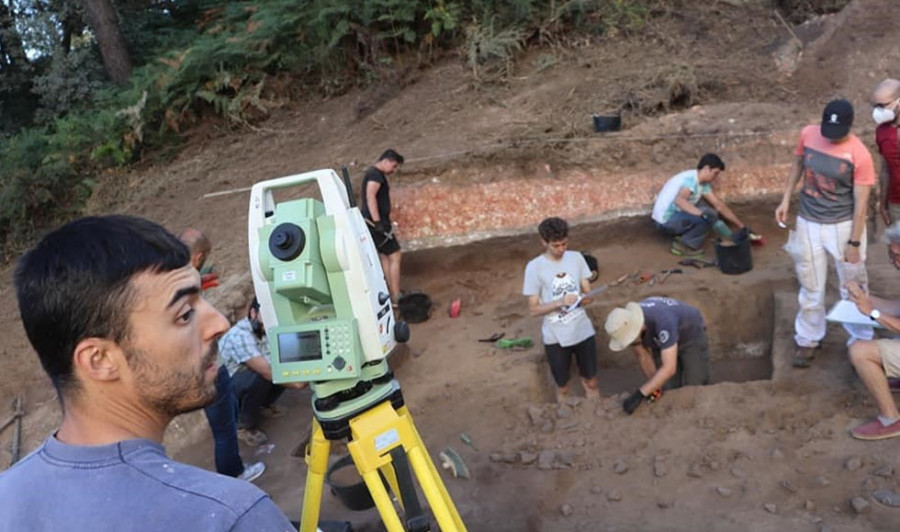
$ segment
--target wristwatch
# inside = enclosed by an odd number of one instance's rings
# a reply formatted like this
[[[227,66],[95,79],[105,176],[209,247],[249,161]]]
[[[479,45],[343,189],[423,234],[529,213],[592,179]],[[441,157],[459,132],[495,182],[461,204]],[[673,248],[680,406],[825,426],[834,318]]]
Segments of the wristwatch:
[[[861,243],[861,241],[848,240],[847,244],[848,243],[851,246],[856,247],[860,247]]]
[[[879,310],[878,309],[874,309],[870,312],[869,316],[873,321],[877,321],[880,318],[881,314]]]

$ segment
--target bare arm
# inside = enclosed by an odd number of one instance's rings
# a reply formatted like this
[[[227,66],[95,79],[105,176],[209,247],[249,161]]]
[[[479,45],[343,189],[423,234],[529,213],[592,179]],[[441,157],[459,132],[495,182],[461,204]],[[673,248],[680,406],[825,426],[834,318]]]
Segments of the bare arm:
[[[638,360],[641,369],[647,379],[652,379],[656,373],[657,369],[652,357],[650,350],[640,344],[633,346],[634,352]]]
[[[691,191],[687,188],[681,188],[674,201],[675,205],[683,212],[697,216],[701,216],[703,214],[702,210],[697,207],[689,201]]]
[[[870,315],[873,309],[877,309],[882,313],[877,322],[892,332],[896,333],[900,332],[900,301],[889,300],[867,294],[857,282],[848,282],[847,287],[849,294],[849,300],[856,304],[858,310],[863,314]]]
[[[801,177],[803,169],[803,160],[802,156],[795,156],[792,167],[786,180],[782,201],[776,209],[775,214],[776,221],[786,225],[791,195]]]
[[[366,189],[366,200],[369,212],[373,222],[380,222],[380,214],[377,203],[377,194],[380,189],[381,185],[380,183],[373,181],[368,181]]]
[[[675,375],[677,368],[677,358],[678,346],[676,344],[661,351],[661,366],[651,378],[643,385],[640,388],[641,393],[648,396],[655,391],[661,389],[666,382]]]
[[[717,212],[721,214],[724,218],[739,228],[743,228],[745,225],[723,201],[722,201],[711,191],[703,196]]]
[[[853,189],[854,201],[854,212],[851,231],[850,240],[855,241],[860,241],[866,226],[866,219],[868,208],[868,203],[871,190],[871,186],[864,186],[854,185]],[[844,260],[851,263],[859,263],[861,259],[860,248],[845,243]]]
[[[242,363],[251,370],[257,373],[271,383],[272,379],[271,366],[264,356],[253,356]]]
[[[528,296],[528,303],[531,316],[542,316],[558,310],[575,302],[578,296],[575,294],[567,294],[562,298],[541,304],[540,301],[539,296]]]

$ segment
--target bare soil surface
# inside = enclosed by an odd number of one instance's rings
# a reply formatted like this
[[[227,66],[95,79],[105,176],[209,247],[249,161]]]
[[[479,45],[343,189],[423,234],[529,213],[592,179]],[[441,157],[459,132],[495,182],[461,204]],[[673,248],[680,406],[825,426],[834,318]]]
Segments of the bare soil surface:
[[[736,211],[767,238],[767,246],[755,249],[753,271],[729,277],[714,269],[688,270],[654,286],[627,282],[612,288],[589,309],[599,332],[602,400],[556,405],[542,349],[507,351],[476,341],[496,333],[540,339],[539,321],[529,317],[521,289],[524,264],[541,250],[533,231],[457,247],[420,249],[404,255],[404,288],[425,290],[436,303],[431,320],[414,326],[409,346],[389,358],[432,458],[449,445],[461,454],[473,476],[467,480],[442,475],[470,530],[895,530],[900,528],[900,509],[885,507],[870,497],[874,489],[900,489],[897,441],[861,442],[848,437],[848,429],[874,416],[874,407],[846,358],[844,331],[833,326],[812,368],[802,372],[784,366],[791,351],[796,284],[790,259],[779,249],[788,235],[772,223],[773,199],[736,204]],[[202,195],[312,169],[350,164],[355,177],[387,146],[396,147],[409,161],[391,184],[398,191],[438,181],[452,185],[553,179],[553,172],[581,169],[628,194],[628,176],[658,172],[660,185],[670,175],[694,165],[702,152],[719,151],[733,173],[749,166],[784,173],[800,126],[817,120],[823,104],[836,95],[850,98],[857,107],[856,133],[871,145],[873,129],[866,100],[873,85],[900,65],[900,12],[890,0],[854,0],[840,13],[816,18],[793,29],[797,39],[773,16],[769,2],[733,0],[709,3],[671,2],[637,34],[608,36],[598,41],[549,44],[519,57],[514,76],[504,84],[475,85],[458,59],[450,57],[427,69],[414,70],[386,97],[375,88],[330,99],[298,103],[277,111],[254,131],[229,132],[211,128],[195,134],[179,154],[159,154],[131,172],[104,176],[90,213],[125,212],[150,217],[177,232],[189,225],[206,231],[214,242],[212,260],[224,283],[209,298],[232,319],[249,291],[246,227],[247,195],[240,192],[202,200]],[[610,308],[651,295],[670,295],[700,307],[709,325],[715,385],[673,391],[629,417],[622,414],[619,395],[640,383],[639,371],[630,353],[609,353],[601,326]],[[6,333],[0,348],[0,419],[17,393],[26,397],[23,449],[33,450],[60,422],[58,404],[19,323],[9,267],[0,273],[0,323]],[[645,217],[575,225],[569,248],[591,251],[600,261],[600,284],[638,271],[657,272],[678,262]],[[269,469],[257,482],[294,519],[299,518],[307,466],[289,454],[309,427],[309,392],[288,392],[283,399],[290,416],[265,422],[273,447],[243,449],[245,460],[264,459]],[[200,415],[180,422],[166,442],[175,457],[212,470],[212,442]],[[900,297],[882,244],[873,245],[868,262],[873,292]],[[379,530],[377,513],[348,511],[326,491],[322,518],[352,521],[358,530]],[[589,114],[625,105],[623,132],[602,136],[592,134]],[[8,466],[11,429],[0,434],[0,468]],[[453,320],[446,313],[451,300],[461,299],[462,314]],[[857,514],[848,501],[862,496],[870,506]],[[397,212],[413,228],[419,213]],[[477,450],[459,440],[462,432],[470,436]]]

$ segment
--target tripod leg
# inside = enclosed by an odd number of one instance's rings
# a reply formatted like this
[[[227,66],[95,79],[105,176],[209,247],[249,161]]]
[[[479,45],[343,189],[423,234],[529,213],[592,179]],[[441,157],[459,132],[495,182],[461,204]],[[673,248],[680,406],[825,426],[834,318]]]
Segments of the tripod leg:
[[[415,438],[415,445],[407,451],[409,458],[423,491],[435,517],[442,531],[465,531],[466,528],[444,484],[436,467],[428,454],[425,445],[416,429],[412,417],[405,406],[398,409],[398,414],[409,426],[411,431]]]
[[[312,435],[308,450],[305,458],[308,468],[299,532],[317,532],[324,480],[327,469],[331,442],[325,438],[322,430],[317,420],[312,419]]]
[[[360,472],[367,486],[387,531],[390,532],[403,532],[404,528],[395,508],[376,468],[376,469]]]

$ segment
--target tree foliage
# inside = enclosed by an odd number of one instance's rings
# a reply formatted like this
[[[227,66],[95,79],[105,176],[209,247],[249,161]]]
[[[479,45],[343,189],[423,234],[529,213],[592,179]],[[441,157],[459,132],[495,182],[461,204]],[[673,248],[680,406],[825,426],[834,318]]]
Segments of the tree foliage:
[[[478,80],[505,76],[511,70],[516,53],[531,42],[539,44],[545,35],[570,31],[601,33],[611,28],[638,29],[647,13],[643,0],[471,0],[269,0],[247,1],[207,0],[0,0],[0,121],[12,135],[0,139],[0,246],[7,249],[39,227],[78,212],[94,186],[93,176],[111,167],[126,165],[188,130],[197,121],[211,118],[237,125],[251,123],[285,98],[308,93],[335,94],[356,85],[374,82],[397,64],[430,60],[439,52],[459,53]],[[122,38],[117,45],[133,67],[124,85],[111,84],[107,58],[96,20],[90,23],[88,13],[97,6],[115,8],[104,12],[106,22],[114,21]]]

